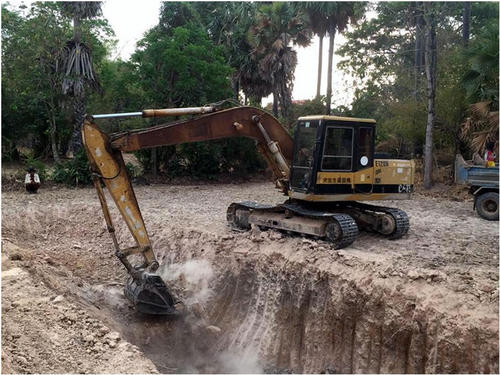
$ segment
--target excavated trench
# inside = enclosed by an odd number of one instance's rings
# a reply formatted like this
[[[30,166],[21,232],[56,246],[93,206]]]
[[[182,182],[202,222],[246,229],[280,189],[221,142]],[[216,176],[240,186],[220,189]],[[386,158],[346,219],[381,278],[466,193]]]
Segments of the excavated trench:
[[[175,321],[134,316],[118,317],[122,335],[142,350],[162,372],[248,372],[378,373],[457,373],[498,372],[498,336],[486,328],[468,326],[456,316],[448,315],[427,306],[413,296],[409,296],[400,288],[377,282],[366,272],[358,274],[341,262],[332,261],[338,255],[320,247],[323,258],[304,259],[275,232],[219,237],[210,234],[179,229],[169,233],[165,246],[157,251],[162,265],[161,273],[171,290],[186,303],[183,317]]]

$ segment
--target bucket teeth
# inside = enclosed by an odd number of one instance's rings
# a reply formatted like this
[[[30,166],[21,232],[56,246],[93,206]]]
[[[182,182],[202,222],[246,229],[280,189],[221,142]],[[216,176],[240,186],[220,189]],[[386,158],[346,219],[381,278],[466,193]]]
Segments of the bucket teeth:
[[[125,294],[134,304],[139,312],[154,315],[178,315],[178,311],[174,308],[175,301],[164,282],[159,275],[145,272],[140,277],[134,278],[131,277],[128,281],[125,288]]]

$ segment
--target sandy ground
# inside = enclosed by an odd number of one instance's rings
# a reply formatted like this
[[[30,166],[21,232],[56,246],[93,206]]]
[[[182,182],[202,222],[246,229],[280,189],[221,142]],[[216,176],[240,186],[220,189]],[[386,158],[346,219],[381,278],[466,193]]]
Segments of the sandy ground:
[[[332,251],[326,242],[298,236],[288,238],[274,231],[242,233],[234,233],[226,226],[225,213],[227,206],[234,201],[256,200],[265,203],[279,203],[285,199],[270,183],[249,183],[242,185],[176,186],[157,185],[136,187],[136,192],[148,230],[159,258],[168,263],[173,259],[169,252],[181,257],[172,247],[174,243],[181,249],[196,247],[192,252],[203,259],[204,244],[213,241],[218,246],[207,247],[207,259],[213,263],[219,251],[230,251],[232,257],[253,259],[278,253],[287,262],[307,265],[307,270],[324,270],[357,282],[368,282],[370,287],[392,288],[424,307],[458,322],[466,330],[481,328],[491,334],[492,342],[498,341],[498,223],[481,220],[472,210],[472,201],[455,201],[416,194],[412,201],[389,202],[385,204],[406,210],[410,218],[411,228],[407,236],[397,241],[390,241],[372,234],[362,233],[356,242],[347,249]],[[155,349],[147,350],[147,343],[137,348],[137,335],[120,335],[120,324],[158,324],[137,321],[130,306],[123,300],[120,287],[126,279],[126,274],[113,254],[112,243],[106,231],[96,194],[92,189],[70,189],[55,187],[41,190],[38,195],[28,195],[23,192],[3,192],[2,198],[2,368],[7,372],[173,372],[181,370],[174,363],[158,361]],[[130,244],[130,237],[113,209],[119,240],[123,245]],[[114,317],[103,311],[103,305],[113,305]],[[488,363],[481,371],[491,372],[499,368]],[[216,264],[213,268],[218,275],[221,265]],[[220,371],[221,367],[209,368],[205,371]],[[225,367],[225,371],[239,371],[233,367]]]

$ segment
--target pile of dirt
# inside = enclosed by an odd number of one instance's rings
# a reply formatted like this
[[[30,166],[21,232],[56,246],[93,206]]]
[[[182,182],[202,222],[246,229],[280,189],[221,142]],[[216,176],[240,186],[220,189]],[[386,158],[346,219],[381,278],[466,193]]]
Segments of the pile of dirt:
[[[94,190],[88,189],[65,189],[43,190],[36,196],[15,192],[4,192],[2,216],[4,255],[11,258],[1,264],[7,272],[3,283],[2,352],[7,368],[17,372],[329,372],[498,372],[498,223],[483,221],[474,214],[471,203],[417,195],[413,201],[387,202],[409,212],[411,226],[408,235],[396,242],[365,233],[349,248],[334,252],[327,242],[299,236],[287,236],[275,231],[232,232],[225,224],[225,210],[232,201],[258,200],[264,203],[278,203],[285,199],[268,182],[242,185],[186,186],[153,186],[136,188],[136,192],[154,248],[162,265],[160,272],[174,294],[184,301],[185,309],[179,320],[154,319],[139,315],[122,295],[122,288],[127,276],[114,255]],[[119,241],[123,247],[131,245],[131,237],[115,209],[111,209]],[[109,366],[105,362],[114,356],[118,359]],[[57,333],[58,338],[47,337],[49,332]]]
[[[157,373],[156,366],[141,353],[138,348],[123,340],[118,332],[107,325],[95,314],[95,309],[69,293],[59,294],[59,290],[50,287],[39,275],[31,273],[31,265],[24,250],[5,240],[2,244],[2,373],[145,373]],[[67,275],[57,275],[62,280]]]

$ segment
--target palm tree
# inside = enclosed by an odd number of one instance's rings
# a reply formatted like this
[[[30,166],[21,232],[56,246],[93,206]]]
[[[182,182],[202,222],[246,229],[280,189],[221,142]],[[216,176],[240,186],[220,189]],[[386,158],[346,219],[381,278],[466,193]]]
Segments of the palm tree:
[[[319,37],[319,47],[318,66],[317,85],[316,98],[320,97],[322,70],[323,44],[323,40],[327,32],[327,15],[323,12],[324,4],[321,2],[296,2],[294,4],[296,8],[302,10],[307,14],[308,18],[308,23],[313,33]]]
[[[469,64],[469,68],[463,79],[463,84],[465,88],[469,102],[494,101],[498,106],[499,84],[499,66],[498,62],[499,56],[499,26],[497,22],[491,22],[483,28],[465,52],[465,55]]]
[[[324,20],[326,20],[326,27],[329,37],[328,66],[328,73],[326,98],[327,104],[326,113],[330,115],[331,109],[332,86],[333,68],[333,63],[334,43],[336,32],[343,32],[349,24],[357,21],[363,13],[367,3],[361,2],[318,2],[315,8],[318,15],[323,14]]]
[[[469,143],[473,151],[478,153],[481,155],[485,150],[487,142],[494,142],[496,147],[498,145],[499,125],[499,110],[493,110],[493,101],[477,102],[470,106],[470,115],[462,125],[461,133],[460,135],[461,139]]]
[[[273,113],[278,116],[278,104],[281,108],[281,114],[286,117],[291,106],[291,100],[295,67],[297,63],[297,55],[291,45],[292,43],[302,46],[310,45],[311,35],[302,13],[298,13],[287,3],[277,2],[270,5],[264,5],[259,9],[255,25],[249,30],[249,41],[253,48],[252,56],[254,60],[258,62],[259,72],[262,80],[267,81],[268,88],[273,94]]]
[[[101,85],[99,79],[94,69],[91,48],[81,41],[81,21],[87,19],[99,16],[101,13],[101,2],[61,2],[63,13],[73,18],[73,38],[67,42],[62,51],[58,69],[63,74],[62,91],[64,95],[72,100],[74,120],[74,130],[68,148],[67,156],[71,157],[82,148],[81,130],[86,112],[86,89],[88,88],[101,92]]]
[[[481,154],[484,151],[486,143],[492,141],[498,144],[499,120],[499,68],[498,64],[499,52],[499,43],[498,22],[493,22],[485,26],[470,45],[465,54],[470,66],[463,79],[463,84],[466,90],[468,101],[474,103],[470,105],[470,116],[466,119],[462,125],[461,138],[469,143],[474,151]]]

